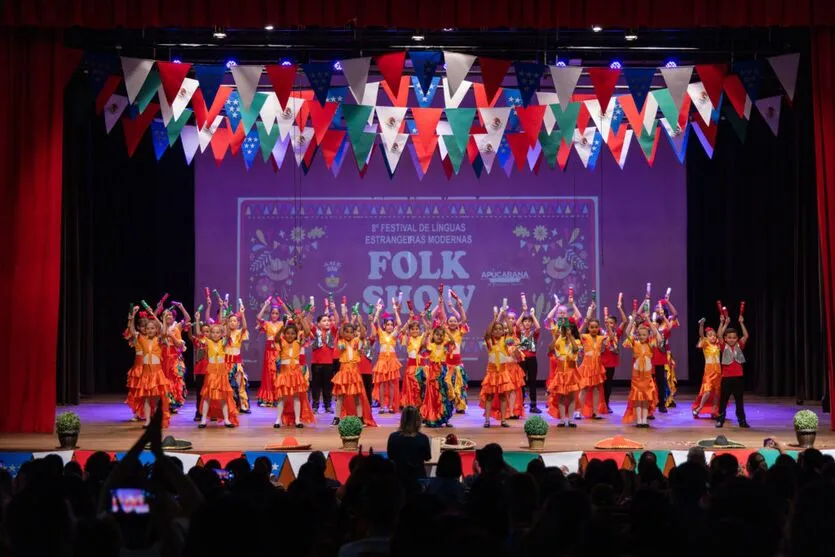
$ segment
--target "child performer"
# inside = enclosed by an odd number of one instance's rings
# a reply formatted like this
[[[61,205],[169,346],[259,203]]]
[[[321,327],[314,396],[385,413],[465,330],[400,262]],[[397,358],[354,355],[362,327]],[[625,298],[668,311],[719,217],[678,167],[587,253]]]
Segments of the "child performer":
[[[167,427],[170,421],[169,402],[169,384],[161,365],[163,346],[165,338],[160,336],[163,325],[152,310],[146,306],[149,320],[145,328],[145,333],[140,334],[131,326],[131,332],[135,337],[143,355],[143,369],[133,396],[142,401],[145,422],[143,427],[147,427],[156,410],[154,404],[161,404],[163,415],[163,427]]]
[[[573,318],[561,317],[558,321],[558,333],[551,346],[551,350],[554,354],[556,362],[555,372],[548,388],[548,413],[556,418],[564,420],[557,427],[577,428],[576,424],[570,420],[574,412],[574,405],[580,389],[580,380],[577,368],[577,361],[580,356],[581,346],[577,329]]]
[[[340,368],[333,378],[333,395],[337,398],[336,413],[331,425],[338,425],[342,416],[355,415],[361,419],[366,426],[376,426],[371,411],[369,402],[365,394],[361,376],[358,367],[360,357],[359,350],[359,339],[355,337],[354,325],[350,323],[345,315],[338,347],[340,351]],[[343,308],[343,313],[347,314],[347,310]]]
[[[407,356],[407,362],[402,384],[400,405],[403,409],[408,406],[420,407],[423,399],[420,384],[417,379],[418,374],[426,373],[419,367],[422,348],[426,334],[422,332],[419,318],[411,310],[405,332],[401,334],[401,345],[406,346]]]
[[[383,307],[382,301],[378,301],[373,319],[372,326],[379,340],[379,353],[377,361],[373,368],[373,399],[380,403],[380,413],[395,413],[400,407],[400,394],[399,389],[401,365],[395,352],[396,340],[402,325],[396,300],[392,299],[395,315],[384,314],[381,327],[380,320],[380,313]]]
[[[307,395],[309,384],[303,373],[300,358],[304,343],[303,339],[311,333],[306,320],[299,315],[299,319],[287,324],[279,323],[278,328],[279,332],[275,338],[275,343],[279,353],[278,370],[274,384],[274,392],[273,397],[277,404],[277,413],[274,428],[280,428],[282,424],[287,425],[295,424],[296,428],[303,428],[305,423],[310,424],[316,421]],[[285,411],[285,405],[289,401],[292,405],[292,413]],[[303,334],[299,334],[297,322],[303,327]]]
[[[184,354],[186,350],[186,344],[182,337],[183,330],[188,330],[191,326],[191,318],[180,302],[173,302],[173,306],[162,313],[165,333],[167,338],[163,361],[165,374],[169,382],[170,409],[174,413],[183,406],[186,395],[185,375],[186,369],[184,359]],[[175,308],[179,308],[185,318],[183,322],[176,322]]]
[[[226,360],[226,348],[227,340],[224,336],[224,330],[222,325],[218,323],[208,325],[208,333],[193,338],[197,350],[205,353],[205,375],[200,393],[200,417],[198,428],[206,428],[209,419],[221,419],[225,427],[232,428],[239,425],[233,387],[230,383]],[[202,331],[199,310],[196,315],[198,329]]]
[[[131,310],[128,316],[128,321],[127,326],[123,334],[123,338],[128,341],[129,346],[135,350],[135,356],[133,364],[129,370],[127,376],[127,386],[128,394],[125,402],[129,407],[132,413],[132,417],[131,421],[141,421],[143,414],[143,401],[135,395],[142,375],[144,360],[141,346],[137,341],[137,334],[145,334],[148,319],[145,311],[142,310],[137,321],[136,316],[139,311],[139,306],[131,306]]]
[[[628,320],[623,310],[622,301],[622,294],[619,294],[617,305],[618,311],[621,317],[621,322],[619,325],[616,317],[608,313],[608,309],[604,307],[604,312],[605,332],[610,340],[604,345],[601,357],[601,362],[606,372],[606,380],[604,384],[604,398],[608,415],[612,413],[610,402],[613,381],[616,369],[620,363],[619,351],[620,345],[620,340],[623,335],[623,329]]]
[[[226,321],[227,334],[225,351],[227,368],[229,375],[229,380],[234,392],[234,399],[239,413],[251,413],[247,391],[248,379],[244,369],[241,353],[242,342],[249,340],[248,329],[245,314],[245,308],[239,299],[238,313],[229,315]]]
[[[744,389],[743,366],[745,359],[743,351],[749,337],[748,331],[745,326],[742,312],[743,304],[738,320],[742,333],[742,338],[738,336],[736,329],[729,327],[730,319],[725,314],[722,318],[718,335],[720,339],[719,346],[722,352],[721,359],[721,365],[722,373],[720,407],[716,427],[721,428],[725,423],[727,405],[732,394],[735,402],[737,420],[740,428],[750,428],[746,420],[743,396]]]
[[[711,327],[704,328],[705,319],[701,318],[699,322],[699,339],[697,347],[703,351],[705,362],[704,374],[700,391],[693,404],[692,414],[694,418],[698,418],[701,413],[706,413],[715,419],[717,415],[721,389],[722,369],[720,362],[720,349],[717,334]]]
[[[317,317],[315,325],[310,327],[312,333],[311,344],[312,348],[311,371],[311,390],[312,406],[315,413],[319,411],[320,396],[325,412],[331,413],[332,381],[334,373],[334,365],[333,356],[338,337],[338,318],[335,311],[332,317],[329,313],[329,301],[326,297],[324,304],[324,313]]]
[[[258,405],[262,407],[266,406],[271,407],[277,402],[274,398],[275,391],[274,382],[277,371],[276,364],[279,355],[276,343],[281,327],[281,305],[270,296],[264,303],[256,318],[258,325],[258,330],[263,332],[266,337],[262,368],[261,383],[257,397]],[[264,315],[269,307],[269,319],[264,321]]]
[[[372,332],[366,329],[362,319],[362,315],[358,313],[358,322],[355,334],[360,340],[360,360],[359,367],[362,378],[366,396],[370,400],[372,400],[374,388],[373,381],[373,370],[372,355],[375,339]],[[372,306],[369,315],[369,320],[371,320],[374,306]],[[396,403],[399,405],[399,398]],[[399,394],[399,385],[397,391]]]
[[[522,292],[522,311],[516,323],[519,339],[519,349],[523,357],[520,364],[525,374],[525,379],[530,404],[529,409],[532,414],[538,414],[542,411],[537,407],[536,385],[538,372],[538,365],[536,351],[541,329],[540,325],[536,317],[535,308],[528,309],[525,294]]]
[[[524,416],[524,399],[525,373],[519,363],[523,356],[518,347],[519,343],[516,334],[516,323],[518,319],[514,311],[504,307],[504,326],[506,353],[502,358],[508,372],[514,385],[514,390],[508,394],[508,400],[510,419],[517,420]]]
[[[504,316],[499,314],[498,308],[494,308],[494,316],[485,334],[485,345],[488,351],[488,363],[484,379],[482,380],[480,396],[480,405],[484,410],[484,427],[489,428],[491,424],[490,420],[491,416],[500,420],[501,427],[510,427],[506,420],[509,416],[508,407],[508,396],[514,389],[514,385],[503,361],[508,352],[505,344],[504,327],[502,320]],[[500,401],[500,410],[497,417],[492,409],[494,400],[497,396]]]
[[[210,332],[210,327],[211,297],[207,295],[206,321],[201,323],[200,314],[203,309],[202,305],[198,307],[195,313],[196,322],[195,327],[190,328],[188,332],[195,350],[194,367],[194,382],[196,394],[196,401],[194,421],[197,422],[201,421],[202,416],[201,409],[201,400],[203,387],[208,366],[208,355],[205,344],[200,341],[207,338]]]
[[[468,376],[462,362],[461,350],[464,334],[469,333],[469,327],[463,302],[450,287],[448,300],[450,313],[449,318],[445,317],[443,298],[443,291],[440,292],[439,305],[442,321],[446,321],[446,331],[453,340],[454,344],[448,355],[447,366],[450,382],[448,393],[456,413],[463,414],[467,407]],[[457,312],[451,301],[454,300],[457,307]]]
[[[578,368],[580,380],[582,408],[582,415],[586,418],[601,419],[600,415],[606,413],[608,409],[605,402],[604,385],[606,377],[605,370],[601,361],[601,356],[610,341],[609,336],[601,334],[599,319],[592,316],[596,306],[593,301],[589,307],[583,327],[584,332],[581,336],[583,359]]]
[[[675,387],[674,361],[670,352],[669,340],[671,335],[672,329],[678,327],[677,312],[668,299],[664,298],[659,301],[656,307],[655,320],[663,339],[653,349],[652,363],[655,370],[655,380],[658,392],[659,403],[658,408],[660,413],[667,413],[667,407],[674,403],[673,398]]]
[[[432,329],[431,338],[427,334],[425,346],[428,351],[428,364],[423,367],[419,377],[424,386],[424,394],[420,409],[421,416],[428,427],[452,427],[449,421],[453,412],[453,404],[448,392],[451,387],[451,379],[448,375],[447,361],[449,353],[454,347],[454,340],[445,327],[441,325]]]
[[[648,420],[649,414],[658,403],[658,392],[655,384],[652,360],[653,350],[656,344],[664,340],[655,322],[650,322],[649,326],[642,324],[636,328],[635,311],[633,311],[633,319],[627,328],[624,346],[633,349],[633,361],[630,394],[629,393],[626,411],[622,419],[623,423],[637,422],[636,426],[640,428],[649,428]]]

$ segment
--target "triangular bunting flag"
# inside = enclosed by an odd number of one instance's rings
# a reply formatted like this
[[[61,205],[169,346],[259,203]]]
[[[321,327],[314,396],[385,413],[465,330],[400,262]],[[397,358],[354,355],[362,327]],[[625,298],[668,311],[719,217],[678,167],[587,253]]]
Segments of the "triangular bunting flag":
[[[127,97],[120,95],[112,95],[103,110],[106,130],[108,134],[112,131],[112,129],[121,116],[128,104],[128,100]]]
[[[231,71],[244,109],[249,109],[254,99],[264,66],[258,65],[236,65],[231,67]]]
[[[679,118],[679,110],[672,97],[669,90],[670,89],[658,89],[652,92],[651,94],[655,99],[658,104],[658,106],[664,116],[671,122],[678,122]]]
[[[612,115],[610,125],[611,131],[617,134],[619,130],[620,126],[623,121],[625,117],[625,113],[617,97],[615,100],[614,110],[612,111]]]
[[[495,142],[498,143],[506,128],[509,118],[511,109],[506,107],[501,107],[497,108],[478,108],[480,119],[483,121],[485,130],[489,136],[495,136]]]
[[[82,67],[89,72],[88,78],[92,94],[92,96],[97,97],[108,80],[114,75],[119,74],[119,79],[121,82],[121,67],[119,58],[113,55],[102,53],[86,52],[81,63]]]
[[[151,137],[157,162],[159,161],[169,145],[166,128],[163,122],[159,120],[155,120],[150,124],[151,132]]]
[[[557,94],[552,92],[545,92],[537,91],[536,93],[538,104],[541,105],[559,104],[559,100]],[[543,112],[543,124],[547,134],[551,134],[556,124],[556,120],[553,111],[548,109]]]
[[[454,135],[457,146],[462,155],[466,151],[471,127],[475,116],[476,108],[446,108],[447,120],[451,128],[452,134]],[[456,175],[458,171],[456,167]]]
[[[144,82],[136,97],[135,102],[139,112],[140,113],[144,112],[147,107],[160,92],[161,84],[158,72],[154,70],[149,73]],[[164,97],[164,92],[162,96]]]
[[[660,137],[657,132],[658,129],[657,124],[653,124],[652,128],[647,133],[643,133],[638,139],[643,153],[650,167],[652,167],[656,153],[659,137]]]
[[[588,68],[588,72],[591,79],[595,94],[601,106],[609,106],[609,101],[614,91],[615,86],[620,73],[620,69],[604,68]]]
[[[242,118],[242,102],[237,90],[233,90],[227,99],[224,107],[227,119],[229,122],[230,129],[233,133],[237,131],[238,126]]]
[[[327,62],[316,62],[303,64],[303,70],[308,79],[316,97],[320,104],[324,105],[327,100],[327,92],[331,86],[331,82],[333,71],[333,67],[331,63]]]
[[[518,86],[521,93],[521,97],[523,106],[527,107],[535,91],[539,88],[542,75],[545,69],[544,64],[524,62],[515,62],[514,64]]]
[[[321,149],[327,168],[331,169],[338,153],[345,139],[346,132],[342,130],[329,129],[325,134],[323,138],[318,142]]]
[[[360,141],[360,136],[364,131],[365,126],[370,114],[373,113],[374,107],[362,105],[343,105],[342,109],[345,117],[348,134],[352,143]]]
[[[242,147],[243,156],[247,170],[250,169],[252,164],[260,149],[260,144],[258,132],[257,130],[251,130],[246,136],[243,142]]]
[[[143,59],[122,57],[121,60],[127,94],[130,104],[134,103],[154,64],[154,60]],[[155,92],[156,87],[152,88]]]
[[[708,94],[702,82],[695,82],[688,85],[687,93],[690,98],[697,111],[704,122],[709,125],[712,119],[714,107]]]
[[[539,135],[539,142],[541,145],[543,156],[548,165],[552,170],[556,168],[556,159],[561,139],[561,134],[557,133],[551,133],[549,134],[542,130]]]
[[[732,106],[730,103],[725,103],[724,108],[725,117],[730,124],[740,141],[744,144],[746,139],[748,121],[740,116]]]
[[[96,99],[96,114],[101,115],[105,106],[114,94],[120,84],[122,79],[121,76],[114,75],[107,77]]]
[[[308,151],[311,146],[314,133],[313,128],[309,127],[302,129],[297,126],[294,126],[290,135],[290,140],[296,161],[297,166],[300,166]]]
[[[738,115],[746,120],[750,118],[751,102],[740,79],[737,75],[732,74],[725,77],[724,90],[730,103],[736,111]]]
[[[595,136],[597,129],[593,127],[587,127],[581,135],[580,130],[574,129],[573,140],[574,147],[580,158],[584,168],[588,168],[590,158],[591,158],[594,147]]]
[[[570,66],[561,67],[555,66],[550,66],[550,70],[556,93],[558,97],[560,106],[564,112],[567,109],[576,86],[582,71],[582,67]],[[569,137],[568,142],[570,144],[573,131]]]
[[[547,105],[534,105],[526,108],[518,107],[514,109],[525,133],[529,139],[530,147],[534,147],[538,139],[546,110],[553,116],[553,113]]]
[[[205,152],[206,148],[211,144],[214,135],[222,123],[224,119],[222,116],[218,115],[211,124],[198,128],[198,138],[201,153]]]
[[[412,62],[414,76],[419,83],[422,90],[427,91],[430,87],[432,80],[433,82],[435,72],[441,60],[441,51],[410,51],[409,56]]]
[[[508,133],[504,136],[507,141],[513,156],[515,164],[518,170],[524,170],[527,160],[527,155],[529,147],[529,140],[525,134],[521,133]]]
[[[461,150],[455,138],[451,136],[444,136],[439,143],[439,147],[443,143],[446,149],[448,157],[447,158],[451,164],[452,171],[457,175],[464,157],[464,151]],[[443,159],[443,152],[442,157]]]
[[[727,64],[702,64],[695,67],[701,81],[711,103],[714,107],[719,105],[720,99],[724,84],[724,79],[727,72]]]
[[[349,90],[358,104],[362,104],[368,77],[371,58],[369,57],[355,58],[342,60],[342,72],[348,84]]]
[[[189,78],[185,78],[175,96],[171,106],[174,120],[179,119],[200,84],[196,79]]]
[[[280,107],[280,111],[277,117],[277,121],[280,132],[280,137],[285,138],[291,133],[294,125],[304,106],[307,101],[305,99],[291,96],[287,101],[286,105]]]
[[[388,107],[376,106],[377,117],[380,125],[381,135],[385,137],[386,141],[384,144],[391,144],[395,142],[397,135],[401,132],[406,114],[408,109],[404,107]]]
[[[216,93],[210,108],[208,110],[205,103],[200,89],[196,90],[192,96],[191,102],[195,115],[195,119],[197,126],[201,129],[205,126],[214,122],[217,117],[225,106],[227,100],[233,89],[232,87],[222,87]]]
[[[296,80],[297,72],[297,67],[294,63],[286,66],[282,65],[269,65],[265,68],[280,106],[286,106]]]
[[[173,110],[166,98],[161,84],[158,88],[158,94],[160,107],[160,111],[162,115],[164,125],[168,125],[173,118]]]
[[[438,143],[438,136],[433,134],[433,135],[423,140],[417,141],[413,140],[410,145],[414,147],[420,168],[424,176],[428,169],[433,155]]]
[[[655,68],[623,68],[623,74],[636,107],[639,113],[643,109],[644,103],[649,93],[655,73]]]
[[[173,146],[179,136],[181,131],[192,115],[192,110],[187,109],[182,112],[179,119],[172,119],[166,128],[169,144],[169,146]]]
[[[428,152],[430,157],[437,143],[437,129],[440,119],[442,110],[439,108],[411,108],[415,124],[417,128],[417,137],[412,143],[421,145],[418,149],[418,156],[425,155],[430,145],[432,146],[432,152]],[[423,159],[421,163],[423,166]]]
[[[717,125],[705,126],[707,125],[695,120],[692,123],[692,127],[701,144],[709,158],[713,156],[718,127]]]
[[[677,110],[680,109],[685,94],[693,72],[693,66],[682,66],[678,67],[673,67],[669,68],[665,67],[659,68],[669,91],[669,94]]]
[[[460,86],[464,81],[474,62],[476,57],[468,54],[456,53],[444,51],[443,53],[446,70],[446,76],[444,86],[445,91],[449,90],[449,97],[454,99]]]
[[[579,113],[582,103],[577,102],[567,103],[564,111],[561,104],[557,105],[550,105],[556,120],[563,143],[570,146],[573,140],[576,127]]]
[[[287,135],[278,139],[272,151],[273,159],[277,168],[280,169],[285,159],[287,151],[290,145],[290,134],[288,133]]]
[[[633,131],[625,126],[620,126],[617,132],[611,129],[607,144],[613,157],[621,169],[625,163],[629,145],[633,136]]]
[[[393,106],[406,107],[408,103],[409,84],[410,78],[407,76],[401,76],[401,83],[398,89],[398,93],[396,94],[392,91],[387,82],[381,82],[384,91],[391,102]]]
[[[511,63],[509,60],[499,59],[484,57],[479,57],[479,63],[482,75],[482,81],[484,86],[487,102],[492,103],[498,92],[506,75]]]
[[[758,92],[762,75],[763,65],[761,60],[747,60],[735,63],[733,67],[734,72],[739,78],[748,96],[754,101],[759,100]]]
[[[800,57],[799,53],[777,56],[768,58],[768,61],[791,102],[794,98]]]
[[[313,126],[317,143],[321,142],[328,130],[332,122],[335,113],[339,105],[333,102],[327,102],[323,107],[317,103],[309,103],[311,122]]]
[[[219,90],[226,72],[225,66],[219,65],[194,65],[195,76],[199,83],[199,87],[204,101],[208,106],[212,106],[215,100],[215,96]]]
[[[755,104],[771,130],[776,137],[778,134],[780,117],[780,113],[782,96],[775,96],[757,100]]]
[[[277,96],[275,92],[271,92],[267,93],[261,93],[265,95],[265,99],[262,107],[260,111],[260,116],[261,120],[266,127],[266,131],[270,132],[275,124],[276,124],[278,112],[280,111],[280,107]]]
[[[462,81],[459,87],[454,91],[456,91],[454,95],[450,95],[451,87],[448,82],[447,78],[443,78],[443,88],[445,104],[445,107],[450,108],[457,108],[473,84],[468,81]]]
[[[398,97],[400,92],[401,82],[406,53],[405,51],[389,53],[377,56],[375,61],[385,82],[393,94],[394,97]]]
[[[352,138],[349,133],[349,138],[354,152],[355,158],[359,170],[361,170],[365,168],[375,140],[376,134],[362,132],[357,136]]]
[[[488,174],[491,172],[492,166],[497,154],[498,146],[500,140],[500,136],[487,134],[477,134],[472,136],[476,143],[480,157]]]
[[[416,76],[411,76],[412,84],[419,107],[425,108],[430,106],[440,83],[441,77],[433,77],[428,88],[424,90],[420,84]]]
[[[597,99],[590,99],[583,102],[602,138],[608,139],[610,128],[611,130],[612,119],[617,101],[615,97],[611,97],[608,106],[605,111],[601,110],[601,105]]]
[[[377,99],[379,91],[380,82],[373,82],[367,84],[365,89],[365,93],[363,97],[363,102],[358,104],[374,107],[377,103]],[[369,115],[369,119],[368,123],[371,124],[373,117],[373,110]]]
[[[265,122],[257,121],[256,125],[263,162],[267,162],[269,159],[276,142],[278,140],[280,131],[277,126],[273,126],[271,130],[267,130]]]
[[[198,131],[196,126],[188,125],[183,127],[180,133],[181,142],[187,164],[190,165],[199,145]]]
[[[159,73],[166,99],[168,103],[173,105],[174,101],[180,90],[180,88],[191,67],[191,64],[160,61],[157,61],[157,69]]]
[[[148,128],[155,117],[159,110],[159,105],[155,103],[150,103],[142,113],[138,115],[136,119],[122,118],[122,125],[129,157],[132,157],[140,141],[142,136]]]
[[[246,137],[243,126],[238,126],[234,133],[230,134],[229,141],[229,148],[230,152],[233,157],[237,155]],[[228,118],[227,120],[227,126],[229,126]]]
[[[683,164],[685,159],[687,144],[689,127],[681,128],[677,122],[670,123],[667,118],[661,118],[660,121],[665,130],[667,136],[679,162]]]

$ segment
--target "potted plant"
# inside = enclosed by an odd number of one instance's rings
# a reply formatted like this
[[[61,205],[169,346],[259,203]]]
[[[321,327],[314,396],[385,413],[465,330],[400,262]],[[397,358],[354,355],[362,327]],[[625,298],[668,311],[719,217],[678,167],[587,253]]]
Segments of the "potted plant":
[[[793,421],[798,443],[801,448],[812,448],[814,445],[818,424],[818,418],[816,414],[809,410],[801,410],[795,414]]]
[[[74,412],[64,412],[57,416],[56,423],[56,431],[61,449],[73,449],[76,447],[81,425],[79,416]]]
[[[549,427],[548,423],[541,416],[532,416],[525,421],[524,430],[527,436],[530,450],[543,450],[545,441]]]
[[[338,427],[338,431],[343,443],[342,448],[348,450],[357,450],[358,448],[360,435],[363,427],[362,421],[357,416],[348,416],[340,421]]]

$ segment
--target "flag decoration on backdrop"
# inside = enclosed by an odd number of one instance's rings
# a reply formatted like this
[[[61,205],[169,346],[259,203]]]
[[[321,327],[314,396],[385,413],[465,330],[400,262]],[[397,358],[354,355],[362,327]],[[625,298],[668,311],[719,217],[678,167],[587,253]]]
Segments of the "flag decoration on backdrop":
[[[624,167],[634,138],[648,165],[652,166],[661,134],[683,164],[691,129],[709,157],[713,154],[720,122],[726,119],[741,142],[745,140],[753,106],[777,136],[784,96],[790,109],[796,92],[799,54],[788,54],[757,60],[675,67],[614,69],[609,67],[549,66],[550,81],[542,79],[546,66],[540,63],[480,57],[445,51],[401,51],[339,61],[342,66],[323,61],[300,65],[237,65],[228,70],[222,65],[200,65],[126,57],[103,64],[87,56],[97,114],[102,114],[108,134],[120,120],[130,156],[148,129],[157,160],[180,140],[183,157],[189,165],[197,152],[210,148],[218,165],[229,154],[241,154],[248,169],[258,157],[278,170],[291,147],[297,164],[306,173],[320,153],[328,169],[337,177],[350,149],[361,176],[366,173],[376,147],[384,153],[380,159],[391,177],[401,166],[402,154],[407,150],[420,179],[438,158],[448,179],[460,172],[465,160],[477,175],[491,173],[495,161],[509,177],[514,170],[538,173],[543,165],[564,170],[573,150],[582,165],[593,171],[605,144],[620,168]],[[335,68],[341,71],[348,85],[330,86]],[[369,82],[370,65],[375,64],[384,80]],[[477,60],[482,81],[466,80]],[[443,109],[432,105],[438,88],[444,90]],[[378,100],[380,86],[386,95]]]

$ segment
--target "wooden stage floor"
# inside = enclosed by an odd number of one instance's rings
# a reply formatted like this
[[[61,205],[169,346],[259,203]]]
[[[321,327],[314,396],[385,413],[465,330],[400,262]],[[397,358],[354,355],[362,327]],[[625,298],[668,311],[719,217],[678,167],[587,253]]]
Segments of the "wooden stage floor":
[[[649,430],[640,430],[619,422],[625,406],[625,389],[615,392],[612,408],[616,412],[599,421],[582,420],[577,429],[550,428],[545,447],[545,452],[591,450],[599,440],[619,434],[642,443],[649,449],[683,450],[691,446],[701,439],[713,438],[720,433],[751,448],[761,447],[764,437],[775,437],[783,443],[795,443],[792,421],[793,414],[801,408],[793,400],[772,398],[746,397],[746,410],[751,429],[743,430],[736,427],[733,407],[729,408],[730,420],[722,430],[716,430],[713,421],[706,419],[693,420],[690,409],[694,396],[685,394],[679,398],[678,406],[665,415],[659,414]],[[302,443],[312,443],[312,450],[339,450],[341,443],[335,427],[330,427],[331,415],[319,414],[315,425],[299,430],[292,428],[272,429],[276,409],[254,407],[251,415],[241,415],[241,428],[229,430],[215,425],[199,431],[193,421],[194,401],[192,397],[178,415],[172,417],[172,424],[165,434],[192,441],[194,452],[237,450],[263,450],[266,444],[279,442],[284,436],[294,436]],[[91,399],[76,407],[59,408],[58,412],[72,410],[78,412],[82,421],[79,449],[118,451],[127,450],[142,433],[141,424],[129,421],[130,415],[120,398],[114,396]],[[481,409],[472,405],[465,415],[456,415],[452,429],[423,430],[430,436],[443,436],[453,431],[458,437],[474,440],[479,447],[493,441],[501,444],[505,450],[518,450],[526,446],[522,420],[511,421],[511,427],[484,429]],[[0,450],[46,451],[56,449],[56,437],[52,434],[0,434]],[[360,442],[366,450],[369,446],[385,451],[387,437],[397,426],[399,415],[385,415],[376,418],[380,427],[365,429]],[[819,406],[806,406],[822,418],[816,444],[817,448],[835,448],[835,432],[829,431],[829,417],[822,414]],[[543,413],[552,426],[557,422]]]

